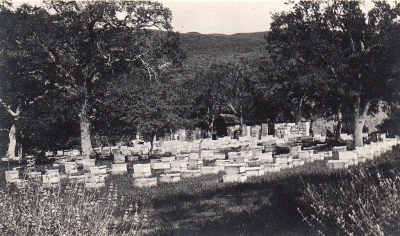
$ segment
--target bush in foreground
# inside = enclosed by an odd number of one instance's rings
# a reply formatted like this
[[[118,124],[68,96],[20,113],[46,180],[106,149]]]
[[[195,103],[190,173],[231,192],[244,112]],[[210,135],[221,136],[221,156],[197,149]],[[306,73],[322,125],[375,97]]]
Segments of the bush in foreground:
[[[337,180],[322,184],[308,184],[304,196],[303,200],[310,203],[314,213],[310,215],[303,215],[305,221],[311,226],[317,229],[320,235],[400,235],[400,228],[398,223],[400,219],[400,173],[396,168],[397,164],[393,160],[389,163],[384,163],[371,168],[362,167],[343,173]],[[400,154],[399,150],[397,150],[396,154]]]
[[[97,190],[91,191],[84,189],[82,185],[73,184],[69,184],[64,187],[46,189],[34,184],[32,184],[25,188],[15,190],[13,186],[9,186],[4,190],[0,190],[0,234],[3,235],[110,235],[137,235],[143,225],[146,221],[146,215],[139,221],[138,206],[133,204],[129,205],[124,214],[119,216],[115,216],[115,210],[121,201],[118,195],[118,191],[111,185],[106,193],[104,188],[101,192]]]

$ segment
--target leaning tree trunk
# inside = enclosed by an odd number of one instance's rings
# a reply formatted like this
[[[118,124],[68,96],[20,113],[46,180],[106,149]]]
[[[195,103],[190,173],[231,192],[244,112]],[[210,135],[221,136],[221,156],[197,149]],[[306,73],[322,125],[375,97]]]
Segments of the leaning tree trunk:
[[[314,136],[314,132],[313,129],[314,119],[310,119],[310,120],[309,135],[312,136]]]
[[[305,94],[301,97],[300,101],[299,106],[298,104],[297,110],[295,114],[296,118],[295,116],[296,120],[296,124],[300,124],[298,123],[302,122],[302,107],[304,99],[306,95]]]
[[[150,139],[150,144],[149,155],[152,156],[153,156],[153,150],[154,146],[153,139]]]
[[[14,123],[11,128],[9,134],[9,143],[8,150],[6,154],[6,158],[8,158],[12,159],[16,157],[17,136],[17,128],[16,123],[17,123],[21,113],[21,109],[20,106],[17,107],[15,112],[12,111],[8,105],[7,108],[7,112],[13,117]]]
[[[90,123],[87,99],[85,99],[84,103],[82,106],[81,111],[79,115],[80,119],[80,125],[81,141],[81,145],[82,153],[85,158],[89,158],[92,151],[91,137],[90,132]]]
[[[343,118],[342,113],[340,108],[338,108],[337,115],[337,124],[335,128],[335,139],[337,142],[341,141],[341,137],[340,136],[342,128],[343,120]]]
[[[9,143],[8,150],[6,154],[6,158],[12,159],[15,158],[17,140],[16,137],[16,126],[17,125],[13,124],[10,130],[9,135]]]
[[[362,106],[360,97],[357,97],[354,106],[354,117],[353,124],[354,122],[353,134],[354,148],[357,147],[362,147],[363,145],[363,141],[362,132],[365,122],[365,120],[370,104],[368,101],[364,106]]]

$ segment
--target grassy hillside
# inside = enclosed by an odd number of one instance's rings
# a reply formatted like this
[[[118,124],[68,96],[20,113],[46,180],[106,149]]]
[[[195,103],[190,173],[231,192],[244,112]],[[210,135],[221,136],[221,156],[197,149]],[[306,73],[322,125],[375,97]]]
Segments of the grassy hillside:
[[[187,54],[187,59],[184,63],[184,67],[187,69],[191,69],[206,66],[214,62],[229,61],[234,61],[241,57],[257,57],[263,53],[265,44],[264,35],[268,32],[244,33],[230,35],[212,34],[208,34],[206,35],[195,32],[191,32],[189,33],[181,34],[181,42],[183,48]]]
[[[228,35],[213,34],[205,35],[193,32],[191,33],[181,34],[181,38],[182,46],[187,53],[189,58],[201,55],[206,55],[214,57],[218,57],[230,55],[235,54],[240,54],[252,52],[256,52],[261,51],[265,42],[263,38],[266,32],[253,33]]]

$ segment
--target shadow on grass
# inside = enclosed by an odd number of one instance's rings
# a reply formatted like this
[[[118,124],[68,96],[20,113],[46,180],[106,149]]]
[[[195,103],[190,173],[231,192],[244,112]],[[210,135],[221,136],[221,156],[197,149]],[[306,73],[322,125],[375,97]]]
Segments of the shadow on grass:
[[[291,176],[268,180],[259,180],[259,182],[238,184],[229,184],[224,187],[204,192],[200,195],[195,195],[186,193],[173,196],[159,196],[153,199],[153,206],[157,211],[156,215],[162,219],[162,228],[150,235],[317,235],[316,231],[305,223],[297,208],[301,207],[303,213],[311,214],[311,210],[310,206],[305,205],[301,198],[307,182],[321,182],[330,181],[339,179],[340,172],[332,175],[310,174],[300,177],[295,175]]]

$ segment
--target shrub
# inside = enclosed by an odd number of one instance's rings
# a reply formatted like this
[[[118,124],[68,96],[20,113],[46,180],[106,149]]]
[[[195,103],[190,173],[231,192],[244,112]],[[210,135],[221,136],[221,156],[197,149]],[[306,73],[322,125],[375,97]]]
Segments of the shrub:
[[[13,186],[9,186],[4,190],[0,190],[0,235],[137,235],[143,225],[147,220],[145,214],[139,221],[138,208],[137,204],[130,204],[123,214],[119,216],[115,216],[115,210],[122,201],[119,197],[117,189],[111,183],[107,193],[105,187],[101,190],[87,190],[81,185],[68,183],[65,187],[46,189],[32,183],[27,187],[18,189]]]
[[[303,200],[310,203],[314,213],[307,217],[303,215],[304,220],[311,226],[315,227],[318,231],[320,235],[329,235],[333,234],[340,235],[400,235],[400,227],[398,226],[400,205],[400,177],[397,170],[392,169],[386,173],[376,169],[367,169],[362,167],[358,170],[350,170],[335,181],[317,185],[308,183]]]

